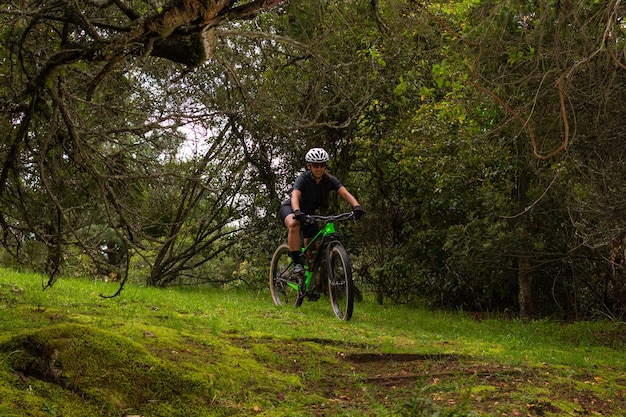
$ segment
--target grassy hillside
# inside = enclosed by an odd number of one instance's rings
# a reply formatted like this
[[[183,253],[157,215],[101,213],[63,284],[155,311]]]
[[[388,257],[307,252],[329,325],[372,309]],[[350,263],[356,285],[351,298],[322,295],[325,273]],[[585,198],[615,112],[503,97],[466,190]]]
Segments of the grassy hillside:
[[[334,318],[327,299],[306,303],[299,309],[274,307],[268,291],[259,293],[197,289],[158,289],[130,286],[116,299],[104,299],[98,296],[115,292],[115,284],[82,280],[61,280],[50,290],[42,291],[42,277],[0,269],[0,416],[168,416],[456,416],[479,415],[504,416],[536,416],[621,415],[626,407],[626,359],[622,324],[610,322],[565,324],[543,321],[527,323],[504,319],[478,319],[468,314],[425,311],[401,306],[380,306],[367,301],[356,305],[353,321],[345,323]]]

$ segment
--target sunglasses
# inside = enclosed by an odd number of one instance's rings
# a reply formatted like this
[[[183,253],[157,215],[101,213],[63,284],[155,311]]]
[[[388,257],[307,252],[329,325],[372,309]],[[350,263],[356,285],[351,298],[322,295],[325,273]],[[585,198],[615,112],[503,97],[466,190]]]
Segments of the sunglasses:
[[[314,168],[325,168],[327,165],[327,163],[323,162],[325,163],[310,163],[310,165]]]

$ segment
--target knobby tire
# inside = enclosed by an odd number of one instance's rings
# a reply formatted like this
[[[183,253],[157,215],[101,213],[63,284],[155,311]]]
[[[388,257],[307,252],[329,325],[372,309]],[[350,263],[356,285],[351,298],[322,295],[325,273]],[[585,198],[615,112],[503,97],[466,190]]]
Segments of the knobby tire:
[[[274,304],[278,306],[287,305],[292,305],[298,307],[302,304],[303,299],[297,290],[288,285],[287,282],[297,282],[297,277],[294,276],[293,271],[294,266],[291,258],[288,245],[286,243],[280,245],[274,252],[270,266],[269,279],[269,284],[272,297]]]
[[[352,277],[352,267],[347,252],[340,242],[332,242],[327,249],[329,296],[333,310],[336,317],[342,320],[350,320],[353,312],[354,298],[354,285]]]

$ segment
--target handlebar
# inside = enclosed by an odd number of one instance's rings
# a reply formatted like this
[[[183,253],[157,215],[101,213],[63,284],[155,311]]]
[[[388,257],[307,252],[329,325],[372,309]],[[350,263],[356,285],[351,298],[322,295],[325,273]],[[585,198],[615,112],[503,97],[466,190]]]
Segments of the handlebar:
[[[323,222],[324,224],[336,221],[341,221],[350,219],[354,217],[354,212],[350,211],[350,212],[343,213],[336,215],[322,216],[324,215],[306,215],[306,219],[304,224],[312,224],[318,221]]]

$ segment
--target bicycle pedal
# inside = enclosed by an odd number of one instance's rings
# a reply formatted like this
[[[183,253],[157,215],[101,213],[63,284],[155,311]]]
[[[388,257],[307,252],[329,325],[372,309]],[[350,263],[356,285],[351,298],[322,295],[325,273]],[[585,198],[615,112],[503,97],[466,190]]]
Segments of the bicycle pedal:
[[[306,291],[306,285],[305,278],[304,274],[296,274],[295,277],[298,283],[299,291],[304,292]]]

